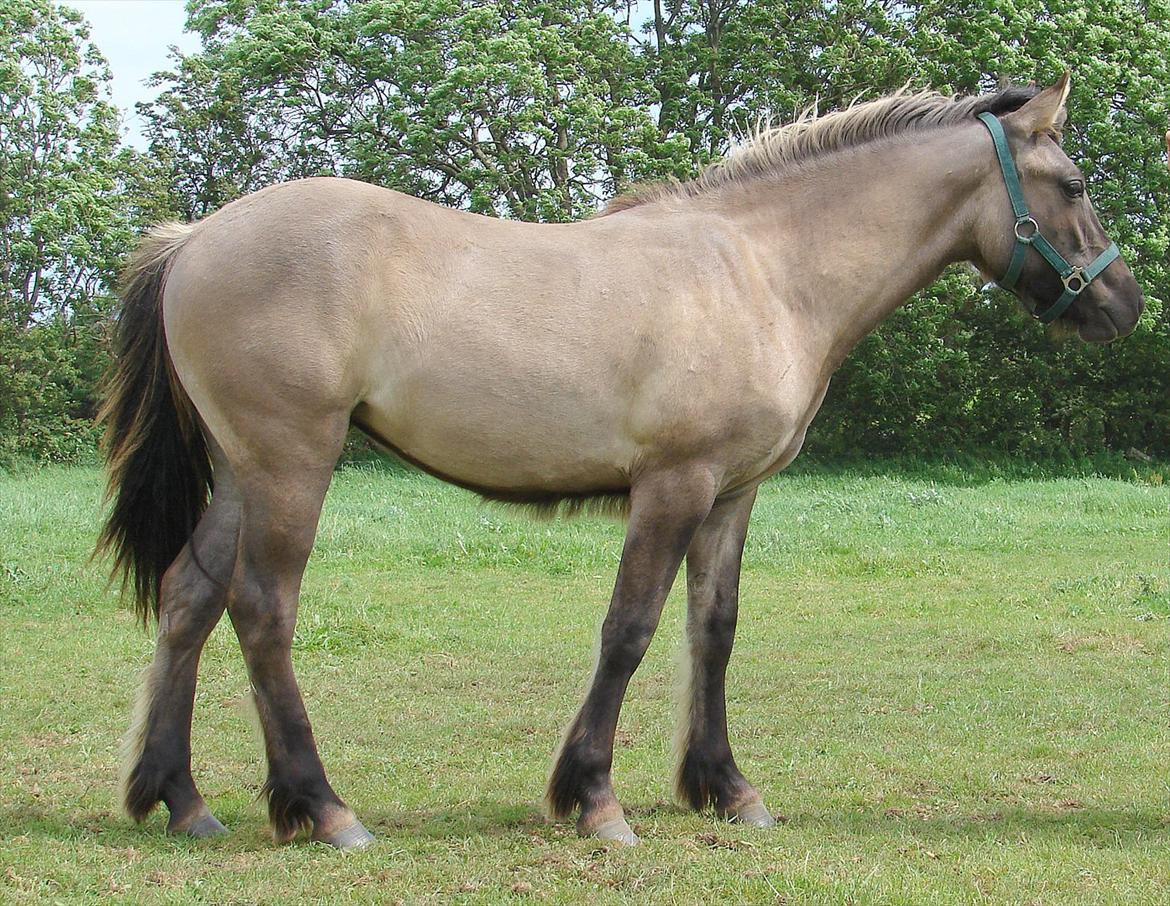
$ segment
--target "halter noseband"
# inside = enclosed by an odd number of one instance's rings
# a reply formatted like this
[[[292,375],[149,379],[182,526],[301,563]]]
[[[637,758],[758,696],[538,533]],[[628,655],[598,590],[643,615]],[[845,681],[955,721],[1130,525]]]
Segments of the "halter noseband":
[[[1057,272],[1065,289],[1054,304],[1045,310],[1032,313],[1041,323],[1048,324],[1060,317],[1083,290],[1119,256],[1119,248],[1113,242],[1085,268],[1069,264],[1041,233],[1038,223],[1030,213],[1024,197],[1015,163],[1002,126],[997,117],[989,112],[983,112],[977,116],[991,134],[1007,191],[1016,217],[1014,229],[1015,244],[1008,268],[998,285],[1005,290],[1013,292],[1022,270],[1028,247],[1034,247]]]

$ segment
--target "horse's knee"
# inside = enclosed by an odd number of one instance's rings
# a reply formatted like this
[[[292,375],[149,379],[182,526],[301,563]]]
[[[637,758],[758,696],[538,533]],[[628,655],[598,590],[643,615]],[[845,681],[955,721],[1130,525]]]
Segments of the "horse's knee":
[[[651,643],[656,627],[647,621],[617,626],[604,626],[602,631],[600,669],[614,671],[620,673],[633,673],[640,663]]]

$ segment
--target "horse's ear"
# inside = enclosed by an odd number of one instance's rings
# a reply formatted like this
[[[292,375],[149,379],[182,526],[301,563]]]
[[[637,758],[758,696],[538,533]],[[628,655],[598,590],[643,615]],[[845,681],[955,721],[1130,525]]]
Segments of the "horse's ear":
[[[1066,118],[1065,104],[1070,90],[1070,75],[1067,70],[1057,82],[1042,91],[1009,116],[1011,121],[1019,126],[1026,134],[1045,133],[1058,135],[1062,129]]]

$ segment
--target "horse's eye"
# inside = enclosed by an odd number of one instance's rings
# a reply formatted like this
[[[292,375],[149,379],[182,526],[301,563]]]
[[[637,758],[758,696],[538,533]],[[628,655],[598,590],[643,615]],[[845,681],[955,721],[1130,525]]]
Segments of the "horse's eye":
[[[1075,179],[1064,182],[1062,186],[1064,193],[1071,199],[1081,198],[1084,194],[1085,188],[1084,182],[1080,180]]]

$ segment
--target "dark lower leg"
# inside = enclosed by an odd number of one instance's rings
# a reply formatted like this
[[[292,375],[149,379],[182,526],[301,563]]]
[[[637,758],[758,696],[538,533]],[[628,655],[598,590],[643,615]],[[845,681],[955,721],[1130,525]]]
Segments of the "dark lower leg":
[[[227,586],[235,559],[238,523],[238,511],[226,479],[191,540],[168,571],[163,581],[155,655],[140,691],[133,722],[125,742],[123,797],[128,814],[140,821],[162,800],[170,814],[168,832],[186,832],[199,836],[225,832],[221,824],[212,817],[191,775],[191,723],[198,665],[203,646],[224,611]]]
[[[247,492],[238,563],[228,599],[228,610],[247,664],[265,740],[269,774],[264,789],[276,839],[287,842],[302,829],[311,829],[313,838],[341,846],[360,845],[372,839],[327,781],[293,670],[291,650],[301,578],[311,548],[320,509],[332,470],[320,469],[316,474],[283,476],[267,473],[254,491]]]
[[[748,522],[755,492],[744,497],[718,504],[697,532],[687,555],[688,595],[687,635],[690,658],[690,676],[683,704],[683,716],[679,740],[680,760],[677,779],[678,796],[697,810],[712,804],[719,814],[757,824],[771,823],[756,791],[743,776],[735,762],[728,736],[725,690],[726,671],[732,650],[737,620],[739,573]]]
[[[170,833],[217,831],[221,829],[201,819],[211,815],[194,782],[191,771],[190,728],[198,655],[186,652],[176,658],[160,651],[156,656],[142,690],[135,721],[128,742],[130,759],[123,786],[125,807],[134,820],[142,820],[162,800],[170,815],[167,828]],[[169,680],[164,687],[157,677],[170,673]]]
[[[270,653],[246,656],[253,683],[255,699],[264,731],[268,773],[263,792],[268,801],[269,817],[276,839],[281,842],[291,839],[301,830],[311,831],[314,839],[330,841],[331,837],[356,823],[354,815],[331,787],[318,754],[307,713],[297,687],[288,649],[279,650],[274,645]]]
[[[580,806],[579,831],[625,842],[636,842],[612,788],[611,773],[614,739],[621,703],[629,682],[652,639],[664,602],[692,535],[710,507],[713,490],[708,475],[657,476],[633,489],[630,522],[610,608],[602,627],[598,663],[585,701],[566,734],[549,782],[547,798],[552,815],[563,818]]]
[[[725,670],[713,663],[711,657],[700,657],[692,665],[692,669],[704,677],[695,677],[688,701],[690,713],[682,746],[676,785],[678,796],[697,811],[711,804],[721,816],[733,818],[752,816],[752,823],[758,823],[763,817],[759,794],[745,778],[737,765],[728,739],[724,687]]]
[[[644,653],[646,645],[631,644],[620,655],[605,643],[606,632],[603,628],[602,654],[586,699],[566,734],[549,783],[547,795],[550,811],[554,817],[566,817],[580,806],[578,829],[583,835],[597,832],[601,827],[623,821],[624,812],[612,788],[611,772],[614,740],[621,702],[634,669]],[[614,827],[615,834],[620,837],[624,828]]]

